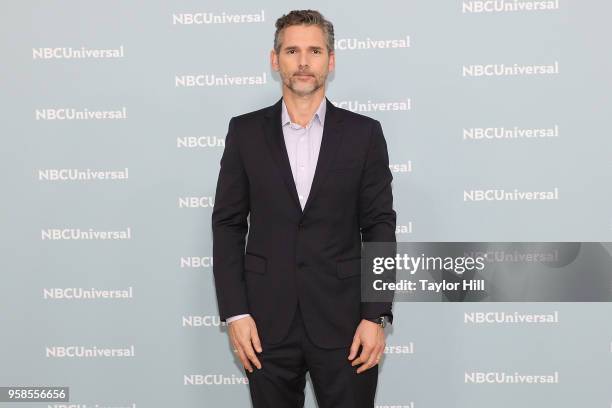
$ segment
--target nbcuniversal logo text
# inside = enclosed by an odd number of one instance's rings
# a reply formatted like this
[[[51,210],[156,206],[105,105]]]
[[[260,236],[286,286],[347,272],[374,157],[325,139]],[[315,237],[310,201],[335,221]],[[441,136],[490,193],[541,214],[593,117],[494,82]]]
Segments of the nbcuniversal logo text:
[[[127,111],[125,106],[116,110],[90,110],[86,108],[82,109],[70,108],[50,108],[36,109],[34,113],[36,120],[46,120],[53,121],[57,120],[61,121],[66,120],[120,120],[127,119]]]
[[[184,375],[183,380],[183,385],[239,385],[248,384],[248,378],[243,376],[237,376],[233,374],[229,376],[222,374],[193,374],[189,375]]]
[[[191,256],[189,257],[181,257],[179,263],[180,268],[208,268],[213,266],[213,256],[196,257],[198,256]]]
[[[355,100],[347,100],[331,101],[335,106],[341,108],[349,110],[353,112],[374,112],[385,111],[383,112],[392,111],[408,111],[412,109],[411,98],[402,99],[393,101],[386,101],[374,102],[370,100],[365,101]]]
[[[266,85],[268,81],[266,72],[262,72],[262,75],[246,75],[234,76],[226,74],[193,74],[175,75],[175,87],[179,88],[198,87],[244,86],[261,85]]]
[[[334,50],[350,50],[373,49],[407,48],[410,48],[410,37],[407,35],[403,37],[395,39],[384,39],[374,40],[367,37],[364,39],[352,38],[334,39]]]
[[[102,348],[95,346],[87,346],[71,345],[69,346],[49,346],[45,347],[45,357],[52,358],[116,358],[135,357],[135,349],[134,345],[130,345],[123,348]]]
[[[263,9],[258,13],[229,13],[223,12],[219,13],[207,12],[183,13],[176,13],[172,14],[172,25],[193,25],[216,24],[227,24],[250,23],[258,23],[265,22],[265,13]]]
[[[129,172],[127,167],[122,170],[92,170],[88,168],[84,170],[66,168],[44,169],[38,169],[38,181],[87,181],[110,180],[127,180],[129,177]]]
[[[545,191],[521,191],[517,189],[512,190],[498,189],[476,190],[464,190],[463,195],[463,202],[488,201],[521,201],[544,200],[559,200],[559,192],[556,186],[553,190]]]
[[[110,59],[124,58],[124,47],[122,44],[119,48],[107,49],[95,49],[84,47],[79,48],[67,47],[48,47],[32,48],[32,56],[33,60],[38,60],[42,59],[46,60],[51,59]]]
[[[384,354],[414,354],[414,342],[410,342],[406,344],[396,345],[386,345],[384,348]]]
[[[462,4],[462,13],[488,13],[532,11],[546,11],[559,9],[559,0],[464,0]]]
[[[200,197],[178,197],[178,208],[210,208],[214,207],[214,197],[210,196],[204,196]]]
[[[554,75],[559,74],[559,64],[557,60],[551,64],[545,65],[526,65],[514,64],[510,65],[502,64],[481,64],[463,65],[462,70],[462,77],[476,77],[499,76],[518,76],[541,75]]]
[[[117,230],[113,231],[103,230],[94,230],[92,227],[86,230],[78,228],[57,228],[41,229],[41,240],[128,240],[132,238],[131,233],[131,227],[128,227],[124,230]]]
[[[479,384],[555,384],[559,383],[559,374],[556,370],[554,373],[543,375],[539,375],[521,374],[517,372],[512,373],[498,372],[464,372],[464,383]]]
[[[555,125],[548,128],[521,128],[516,126],[512,127],[490,127],[484,128],[480,127],[468,128],[463,128],[463,140],[473,140],[477,141],[484,140],[508,140],[529,139],[534,140],[548,138],[555,138],[559,137],[559,125]]]
[[[404,224],[396,225],[395,235],[408,234],[412,234],[413,232],[413,222],[409,220],[408,224]]]
[[[536,323],[559,323],[559,314],[557,310],[547,314],[521,313],[517,312],[509,313],[501,311],[503,312],[464,312],[464,324],[489,324],[502,323],[507,324]]]
[[[220,137],[216,136],[185,136],[181,137],[176,137],[176,148],[223,148],[225,145],[225,138]]]
[[[483,256],[487,263],[543,263],[558,262],[559,258],[559,251],[555,249],[548,251],[534,251],[516,250],[512,251],[502,250],[489,250],[485,252],[481,251],[471,251],[465,252],[465,255],[474,256]]]
[[[74,299],[83,300],[110,299],[133,299],[133,287],[130,286],[124,289],[108,289],[86,288],[77,287],[67,288],[43,288],[43,299],[58,300],[70,300]]]
[[[227,323],[221,321],[220,316],[216,315],[190,315],[182,317],[182,327],[213,327],[226,326]]]
[[[408,173],[412,172],[412,164],[411,160],[406,161],[408,162],[402,163],[393,163],[389,164],[389,168],[391,172],[396,173]]]

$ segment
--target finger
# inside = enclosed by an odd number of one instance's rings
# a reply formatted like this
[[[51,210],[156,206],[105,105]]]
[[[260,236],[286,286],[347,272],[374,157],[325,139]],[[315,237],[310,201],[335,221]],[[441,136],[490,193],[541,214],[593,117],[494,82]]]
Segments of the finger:
[[[259,339],[258,333],[256,328],[253,328],[251,339],[253,345],[255,349],[258,353],[261,353],[263,350],[261,344],[260,337]]]
[[[376,364],[379,364],[381,360],[384,356],[384,343],[379,349],[377,353],[376,354]]]
[[[249,338],[245,341],[241,342],[241,346],[247,358],[259,369],[261,369],[261,364],[258,359],[255,353],[251,343],[250,338]]]
[[[358,374],[367,370],[374,366],[378,363],[378,354],[373,352],[365,363],[358,368],[356,372]]]
[[[253,369],[249,361],[249,360],[244,352],[241,348],[236,349],[238,350],[237,354],[238,354],[240,360],[245,368],[251,373],[253,372]]]
[[[234,354],[238,357],[238,353],[239,345],[235,339],[231,339],[232,350]]]
[[[359,357],[352,362],[351,365],[354,366],[364,363],[369,360],[371,353],[372,355],[373,347],[371,346],[364,346],[361,353]]]
[[[239,346],[238,341],[239,335],[236,331],[236,329],[230,325],[229,334],[230,340],[233,345],[235,349],[240,347]]]
[[[348,358],[348,360],[350,360],[354,359],[358,351],[360,344],[360,339],[358,338],[354,338],[350,348],[350,352]]]
[[[361,366],[356,370],[358,374],[362,372],[367,370],[377,364],[378,360],[378,352],[372,352],[366,363]]]

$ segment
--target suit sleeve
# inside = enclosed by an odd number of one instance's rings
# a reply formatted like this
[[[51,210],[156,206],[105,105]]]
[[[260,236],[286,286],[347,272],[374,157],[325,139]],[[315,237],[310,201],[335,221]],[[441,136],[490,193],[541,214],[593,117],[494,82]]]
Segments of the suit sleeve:
[[[396,213],[393,208],[392,182],[393,177],[389,167],[389,160],[387,147],[380,122],[375,120],[372,126],[370,142],[360,188],[359,207],[359,219],[362,242],[396,242]],[[392,310],[393,293],[387,293],[382,298],[382,302],[361,302],[361,318],[376,318],[381,315],[386,314],[393,320]],[[395,256],[397,246],[391,245],[388,251],[390,256]],[[395,281],[395,269],[390,273]]]
[[[228,128],[223,155],[220,161],[220,169],[217,183],[212,216],[213,250],[213,270],[218,307],[221,320],[225,321],[228,317],[249,313],[244,276],[244,251],[248,226],[247,217],[249,213],[249,187],[248,180],[238,146],[237,136],[235,128],[235,118],[231,118]]]

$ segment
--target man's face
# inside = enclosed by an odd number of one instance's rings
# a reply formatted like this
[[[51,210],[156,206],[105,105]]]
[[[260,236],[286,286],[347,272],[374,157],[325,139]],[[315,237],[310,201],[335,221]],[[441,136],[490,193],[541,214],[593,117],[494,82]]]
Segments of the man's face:
[[[306,96],[312,94],[325,85],[328,74],[335,68],[335,55],[328,53],[324,34],[321,28],[314,26],[299,25],[285,28],[281,35],[280,51],[278,55],[272,49],[271,56],[271,62],[274,70],[278,71],[285,86],[299,96]]]

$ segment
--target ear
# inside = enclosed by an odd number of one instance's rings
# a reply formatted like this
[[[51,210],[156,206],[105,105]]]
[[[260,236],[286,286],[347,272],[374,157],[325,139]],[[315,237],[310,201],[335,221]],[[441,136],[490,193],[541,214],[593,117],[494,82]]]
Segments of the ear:
[[[331,52],[329,55],[328,70],[330,72],[334,71],[335,67],[335,52]]]
[[[279,69],[278,56],[274,50],[273,48],[270,52],[270,64],[274,71],[278,71]]]

